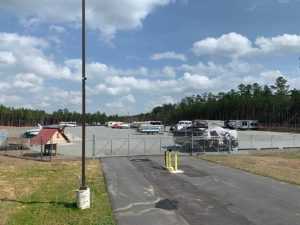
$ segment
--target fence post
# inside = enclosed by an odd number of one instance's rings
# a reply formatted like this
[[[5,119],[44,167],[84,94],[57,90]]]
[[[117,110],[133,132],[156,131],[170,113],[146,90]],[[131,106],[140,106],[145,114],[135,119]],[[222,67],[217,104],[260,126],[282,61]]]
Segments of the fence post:
[[[128,134],[128,157],[130,154],[130,134]]]
[[[43,149],[42,136],[41,137],[41,141],[40,139],[41,143],[40,141],[41,146],[40,153],[41,160],[43,160]]]
[[[296,135],[294,133],[293,138],[293,147],[296,147],[296,145],[295,141]]]
[[[113,141],[114,140],[110,139],[110,149],[111,157],[113,154]]]
[[[273,135],[271,135],[271,148],[273,148]]]
[[[162,137],[160,137],[160,154],[162,150]]]
[[[93,159],[95,159],[96,152],[95,154],[96,142],[95,136],[93,133],[93,138],[92,139],[93,143],[92,148],[93,154],[92,152],[93,156]]]
[[[146,139],[144,137],[143,141],[144,139],[144,154],[146,154]]]
[[[194,144],[194,140],[193,129],[192,131],[192,138],[191,136],[192,140],[191,153],[191,157],[193,154]]]
[[[251,135],[251,147],[254,148],[254,144],[253,139],[254,139],[254,135]]]
[[[52,161],[52,157],[53,147],[53,137],[51,137],[50,144],[50,161]]]

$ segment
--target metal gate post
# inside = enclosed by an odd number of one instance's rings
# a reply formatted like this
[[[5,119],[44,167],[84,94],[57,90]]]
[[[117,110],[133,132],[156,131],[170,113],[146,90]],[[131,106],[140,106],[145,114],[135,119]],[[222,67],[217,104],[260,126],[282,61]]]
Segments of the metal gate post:
[[[273,135],[271,135],[271,148],[273,148]]]
[[[95,135],[94,134],[92,139],[93,143],[92,147],[93,153],[92,152],[93,156],[93,159],[95,159],[95,153],[96,155],[95,151],[96,145]]]
[[[293,136],[293,147],[296,147],[295,140],[296,136],[294,134]]]
[[[51,142],[50,151],[50,161],[52,161],[52,157],[53,147],[53,139],[51,138],[50,144]]]
[[[161,154],[162,146],[162,138],[160,136],[160,152]]]
[[[40,155],[42,161],[43,159],[43,149],[42,136],[41,139],[41,147],[40,152],[41,150]]]
[[[193,129],[192,131],[192,138],[191,136],[192,140],[191,153],[191,157],[193,155],[194,145],[194,140]]]
[[[111,138],[110,143],[110,151],[112,157],[113,154],[113,140]]]
[[[128,157],[130,154],[130,135],[128,133]]]

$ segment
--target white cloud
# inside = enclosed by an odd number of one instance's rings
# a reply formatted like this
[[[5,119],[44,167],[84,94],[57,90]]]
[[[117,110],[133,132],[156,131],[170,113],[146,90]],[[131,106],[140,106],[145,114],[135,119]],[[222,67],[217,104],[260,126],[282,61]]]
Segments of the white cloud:
[[[165,59],[171,60],[175,60],[186,61],[187,59],[185,55],[184,54],[176,53],[172,51],[170,52],[168,52],[156,53],[151,56],[152,61],[153,60],[167,60]]]
[[[53,25],[52,24],[49,28],[50,31],[58,33],[64,33],[66,30],[63,26]]]
[[[26,74],[17,74],[15,78],[14,85],[15,87],[20,88],[28,88],[30,92],[30,89],[36,89],[40,87],[43,83],[43,79],[34,74],[30,73]]]
[[[32,73],[38,76],[42,76],[46,78],[65,79],[75,79],[72,75],[70,70],[67,66],[58,64],[50,57],[45,54],[49,44],[46,40],[30,36],[26,36],[20,35],[13,33],[0,33],[0,67],[2,71],[10,74],[27,73]]]
[[[163,74],[168,77],[173,78],[176,76],[176,72],[174,68],[170,66],[165,66],[162,71]]]
[[[135,103],[136,101],[135,97],[131,94],[128,95],[123,97],[123,100],[128,102],[129,103]]]
[[[125,94],[130,92],[130,88],[129,87],[115,86],[112,87],[108,85],[104,84],[99,84],[94,88],[90,88],[89,91],[90,95],[96,95],[100,93],[112,95],[114,96],[119,95]]]
[[[206,89],[211,89],[212,85],[213,85],[213,81],[208,78],[207,76],[196,74],[191,74],[187,72],[185,72],[182,80],[185,84],[186,85],[195,89],[199,89],[199,90],[203,89],[208,90]]]
[[[284,34],[279,36],[269,38],[261,37],[257,38],[255,42],[255,43],[258,47],[258,51],[264,53],[280,52],[284,53],[289,52],[300,52],[300,36],[298,35],[288,34]]]
[[[274,82],[277,79],[275,78],[281,77],[285,77],[285,75],[283,75],[281,71],[277,70],[268,70],[270,71],[265,71],[260,74],[260,75],[266,83]]]
[[[7,82],[0,82],[0,92],[6,91],[11,88],[11,84]]]
[[[144,19],[157,8],[169,4],[173,0],[122,0],[121,5],[119,0],[91,0],[86,2],[87,18],[87,23],[89,28],[100,31],[103,36],[108,39],[112,38],[117,31],[133,29],[141,27]],[[41,1],[31,0],[22,1],[16,0],[0,1],[0,8],[13,12],[20,17],[23,22],[26,21],[35,21],[53,23],[58,24],[63,23],[79,25],[80,24],[81,18],[81,1],[69,0],[45,0]]]
[[[123,88],[123,90],[130,89],[141,90],[146,91],[144,90],[149,90],[153,87],[151,81],[147,79],[138,79],[134,77],[128,77],[112,76],[114,77],[109,77],[106,79],[106,83],[111,86],[115,87]]]
[[[13,53],[8,51],[0,51],[0,64],[15,64],[16,60],[16,59]]]
[[[15,33],[0,33],[0,40],[1,46],[6,47],[12,47],[16,45],[19,46],[23,47],[36,48],[40,47],[43,48],[48,47],[48,43],[44,40],[43,39],[30,36],[25,36],[19,35]]]
[[[12,95],[0,94],[0,104],[3,104],[11,106],[12,105],[16,103],[19,103],[21,99],[20,96],[16,95]]]
[[[173,98],[175,97],[169,96],[159,96],[159,97],[154,99],[149,102],[148,103],[146,106],[146,111],[150,111],[155,107],[162,106],[160,105],[167,104],[175,104],[177,101]]]
[[[114,101],[107,102],[105,105],[107,111],[108,111],[113,114],[118,113],[125,115],[126,115],[130,112],[132,112],[132,107],[135,102],[136,104],[136,100],[135,98],[132,94],[128,94],[130,95],[124,96]]]
[[[53,102],[57,103],[55,104],[60,104],[63,106],[59,108],[64,108],[69,106],[67,105],[72,105],[79,106],[81,103],[82,96],[80,91],[68,91],[63,89],[55,88],[49,88],[49,91],[51,91],[50,95],[48,95],[48,101]]]
[[[200,56],[201,55],[210,55],[229,56],[235,58],[236,58],[243,55],[251,53],[253,49],[251,41],[247,38],[239,34],[232,32],[234,33],[225,34],[218,38],[216,38],[210,37],[200,41],[194,43],[193,47],[193,51],[196,55]]]
[[[230,34],[225,34],[218,38],[211,37],[195,42],[192,49],[194,53],[199,56],[203,55],[220,56],[234,58],[234,59],[245,56],[254,56],[267,54],[274,53],[278,54],[295,53],[300,53],[300,35],[292,34],[285,34],[274,37],[267,38],[265,37],[260,37],[256,38],[255,42],[253,43],[246,37],[236,33],[228,33]]]
[[[225,91],[235,87],[242,82],[250,83],[257,82],[263,84],[270,84],[284,73],[280,71],[265,68],[261,65],[249,63],[236,59],[226,64],[217,64],[213,62],[192,64],[184,64],[180,66],[169,66],[153,69],[142,66],[132,69],[121,69],[95,61],[87,63],[88,87],[88,102],[92,101],[94,105],[109,112],[132,112],[141,111],[144,104],[146,108],[149,103],[172,103],[188,95],[199,94],[210,91],[214,92]],[[49,43],[43,39],[15,34],[0,33],[0,60],[0,73],[2,79],[0,83],[0,100],[6,104],[18,106],[29,106],[38,108],[43,107],[48,110],[68,107],[71,110],[79,110],[81,102],[80,84],[81,72],[81,59],[68,59],[58,64],[54,57],[47,54]],[[280,46],[285,46],[283,39],[287,39],[291,36],[282,35],[281,38],[271,38],[256,44],[252,48],[260,51],[266,54],[270,52],[277,52]],[[294,79],[292,84],[299,84],[300,80]],[[65,85],[64,80],[76,81]],[[296,47],[298,41],[288,43]],[[5,100],[6,96],[11,101]]]

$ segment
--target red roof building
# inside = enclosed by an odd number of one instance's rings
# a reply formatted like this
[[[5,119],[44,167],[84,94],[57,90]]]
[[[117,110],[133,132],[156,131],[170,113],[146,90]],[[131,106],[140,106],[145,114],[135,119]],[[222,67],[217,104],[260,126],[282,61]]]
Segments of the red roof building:
[[[70,142],[69,138],[65,135],[63,129],[55,128],[43,128],[39,133],[39,134],[31,139],[30,142],[31,145],[42,145],[57,144],[61,144],[70,143]]]

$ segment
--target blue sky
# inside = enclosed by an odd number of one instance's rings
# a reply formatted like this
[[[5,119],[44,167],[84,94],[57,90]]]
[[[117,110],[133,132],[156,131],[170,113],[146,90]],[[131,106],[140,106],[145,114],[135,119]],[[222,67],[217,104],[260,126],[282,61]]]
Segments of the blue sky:
[[[200,1],[194,0],[86,0],[87,8],[88,43],[87,52],[88,61],[87,70],[88,79],[87,84],[88,112],[102,111],[111,114],[132,114],[148,111],[153,107],[165,103],[174,103],[188,95],[230,90],[242,82],[247,83],[258,82],[262,84],[271,84],[279,76],[287,77],[292,88],[300,88],[299,68],[300,46],[300,0],[204,0]],[[80,110],[81,102],[80,58],[81,54],[80,13],[80,1],[70,0],[29,0],[22,2],[15,0],[0,2],[0,104],[18,107],[27,107],[51,111],[66,107],[72,110]]]

